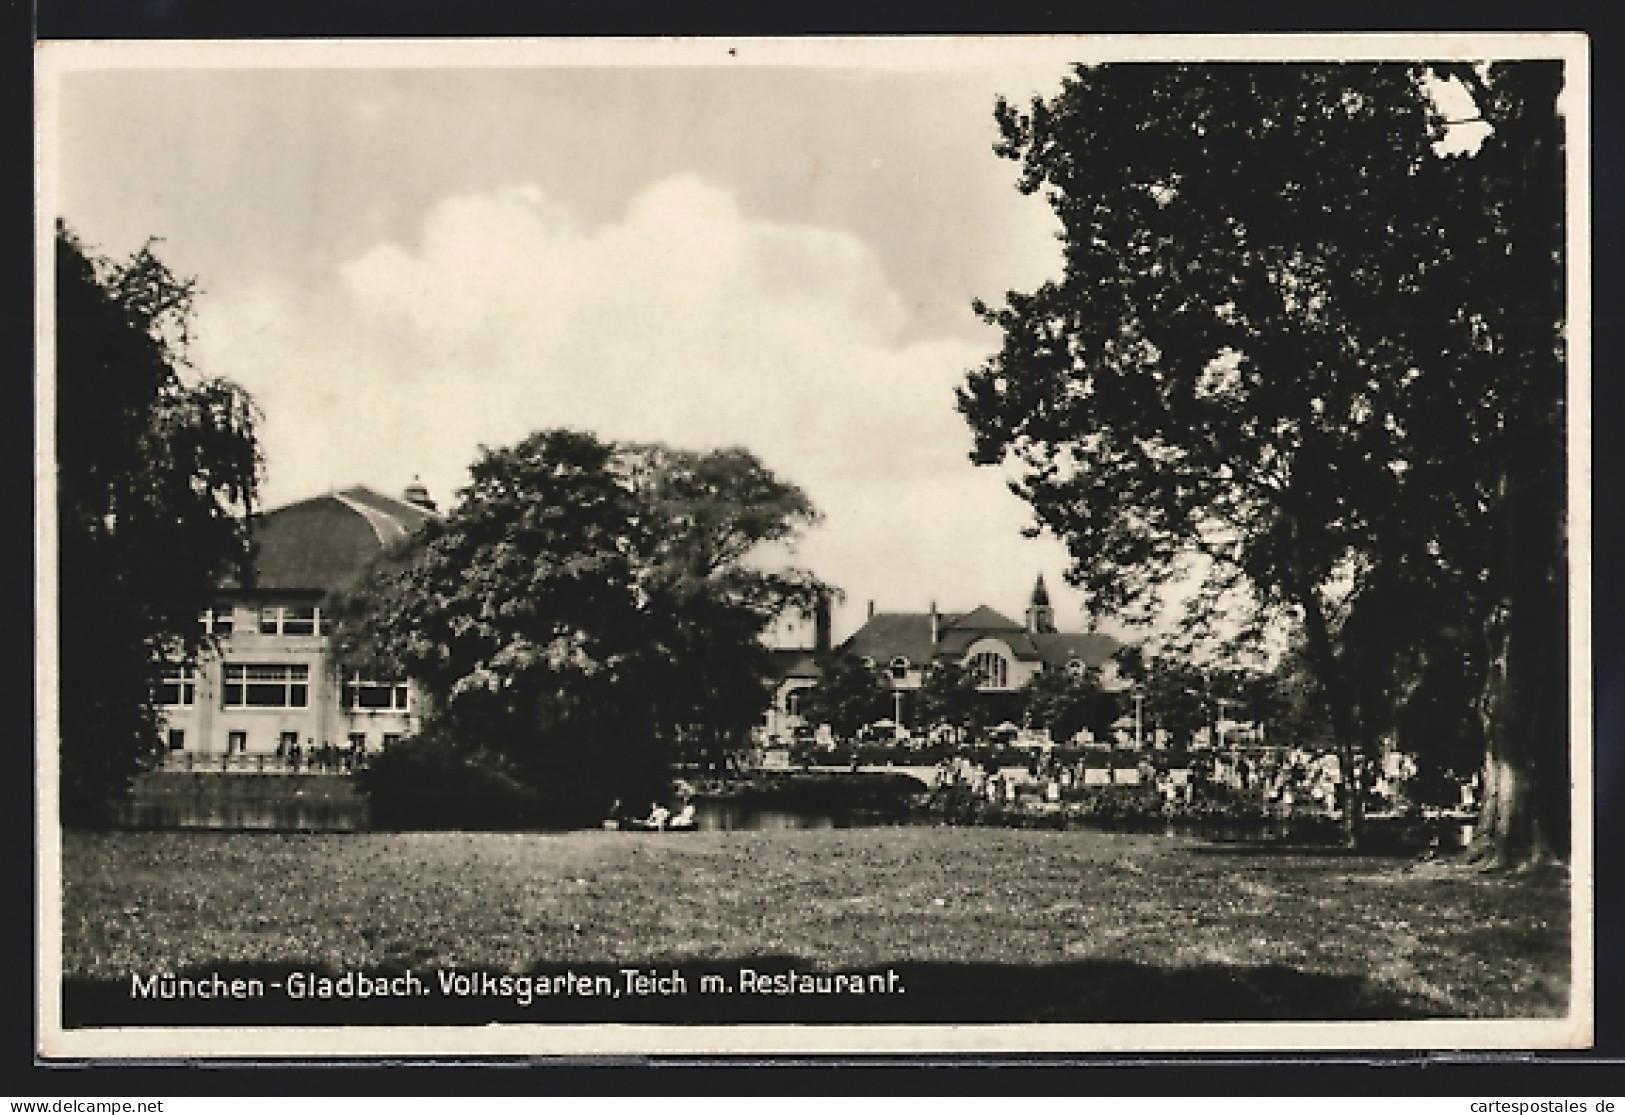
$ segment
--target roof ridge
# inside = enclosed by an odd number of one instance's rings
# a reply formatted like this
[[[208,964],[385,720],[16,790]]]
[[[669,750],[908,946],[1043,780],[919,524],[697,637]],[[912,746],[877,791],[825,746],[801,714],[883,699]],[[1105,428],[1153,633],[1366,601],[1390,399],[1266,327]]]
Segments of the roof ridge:
[[[393,546],[406,538],[409,532],[399,521],[380,509],[372,507],[350,494],[357,489],[353,488],[345,491],[332,493],[332,497],[363,517],[373,531],[380,544],[386,548]]]

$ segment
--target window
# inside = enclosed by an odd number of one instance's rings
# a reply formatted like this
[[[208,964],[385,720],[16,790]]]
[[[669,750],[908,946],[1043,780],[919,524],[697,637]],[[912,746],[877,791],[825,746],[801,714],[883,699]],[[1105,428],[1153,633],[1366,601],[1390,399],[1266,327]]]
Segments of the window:
[[[361,751],[365,750],[366,744],[366,737],[364,733],[353,732],[348,734],[347,740],[350,747],[357,751]]]
[[[240,754],[246,752],[247,735],[245,731],[229,731],[228,736],[228,743],[227,750],[228,754]]]
[[[347,709],[369,711],[390,710],[405,711],[409,708],[408,686],[401,682],[376,683],[359,674],[352,674],[344,684],[342,698],[343,707]]]
[[[786,695],[785,700],[785,711],[790,716],[799,716],[801,713],[801,690],[790,690]]]
[[[996,652],[987,651],[975,655],[971,662],[971,670],[978,677],[979,688],[1008,689],[1008,665],[1004,656]]]
[[[218,603],[199,615],[199,622],[204,635],[229,636],[234,632],[234,614],[232,606],[226,603]]]
[[[1075,657],[1069,660],[1066,666],[1066,670],[1068,674],[1075,678],[1080,678],[1084,676],[1086,669],[1084,662],[1080,659]]]
[[[167,743],[169,751],[180,751],[184,749],[184,731],[180,729],[169,729],[167,733]]]
[[[316,634],[319,628],[324,634],[331,630],[331,624],[319,617],[319,610],[313,606],[290,605],[286,606],[268,605],[260,608],[259,630],[262,635],[277,635],[302,636]]]
[[[255,664],[226,663],[224,669],[223,708],[303,708],[309,705],[309,667],[305,665]]]
[[[279,742],[277,752],[278,756],[287,756],[298,745],[299,739],[298,731],[282,731],[279,736]]]
[[[905,657],[899,656],[891,660],[889,667],[891,678],[895,681],[902,681],[906,679],[909,663]]]
[[[175,708],[194,705],[196,688],[196,677],[194,668],[189,665],[165,667],[158,694],[158,704]]]
[[[399,744],[401,739],[400,734],[392,733],[385,733],[382,738],[382,747],[387,750]]]

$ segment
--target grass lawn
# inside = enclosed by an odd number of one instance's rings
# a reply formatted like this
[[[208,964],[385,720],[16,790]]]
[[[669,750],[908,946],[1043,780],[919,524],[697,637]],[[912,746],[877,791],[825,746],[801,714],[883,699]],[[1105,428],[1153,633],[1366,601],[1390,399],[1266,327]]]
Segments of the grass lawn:
[[[560,834],[365,834],[67,833],[64,845],[64,976],[86,1003],[128,1000],[131,973],[317,968],[332,972],[462,969],[522,973],[664,964],[839,971],[903,970],[911,991],[861,1017],[1108,1021],[1133,1019],[1560,1016],[1567,1011],[1569,907],[1563,875],[1486,876],[1452,864],[1224,847],[1168,837],[984,828],[899,827],[671,835],[595,832]]]

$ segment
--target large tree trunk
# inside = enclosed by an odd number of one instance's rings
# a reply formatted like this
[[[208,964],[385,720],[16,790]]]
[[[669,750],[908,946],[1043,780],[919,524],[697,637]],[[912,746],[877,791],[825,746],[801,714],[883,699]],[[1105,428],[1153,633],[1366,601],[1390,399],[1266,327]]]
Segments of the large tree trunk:
[[[1339,761],[1340,811],[1343,842],[1350,849],[1358,848],[1363,837],[1364,823],[1364,803],[1361,782],[1356,769],[1360,748],[1354,705],[1347,682],[1335,653],[1323,609],[1312,588],[1300,593],[1310,661],[1320,683],[1337,746]]]
[[[1486,671],[1479,707],[1487,749],[1481,774],[1481,810],[1468,858],[1489,867],[1522,867],[1567,855],[1570,800],[1566,588],[1561,573],[1562,544],[1554,523],[1562,511],[1539,503],[1561,498],[1538,482],[1522,486],[1508,513],[1511,584],[1515,588],[1493,607],[1485,627]]]
[[[1564,357],[1565,288],[1563,264],[1565,205],[1563,147],[1556,106],[1564,81],[1563,67],[1554,63],[1524,63],[1496,72],[1493,90],[1471,66],[1459,71],[1495,133],[1487,148],[1486,193],[1496,206],[1506,250],[1479,261],[1480,303],[1493,309],[1488,321],[1499,333],[1503,371],[1494,387],[1503,401],[1504,426],[1490,434],[1501,455],[1496,548],[1489,581],[1485,630],[1486,671],[1479,709],[1486,741],[1480,818],[1470,855],[1485,865],[1520,866],[1567,854],[1570,801],[1568,698]]]

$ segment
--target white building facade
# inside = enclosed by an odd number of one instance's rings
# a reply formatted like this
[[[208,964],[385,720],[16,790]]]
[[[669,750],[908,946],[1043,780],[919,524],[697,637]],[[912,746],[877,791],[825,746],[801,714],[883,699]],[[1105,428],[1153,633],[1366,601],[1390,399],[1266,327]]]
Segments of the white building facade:
[[[420,729],[425,708],[416,687],[404,680],[368,678],[342,672],[331,650],[332,623],[325,609],[336,594],[356,585],[380,555],[404,543],[435,511],[425,492],[414,485],[400,501],[360,488],[313,498],[269,512],[255,521],[256,577],[251,585],[224,589],[199,621],[215,648],[192,664],[171,669],[159,696],[164,718],[165,766],[172,769],[260,769],[330,763],[342,754],[347,762],[390,746]]]

